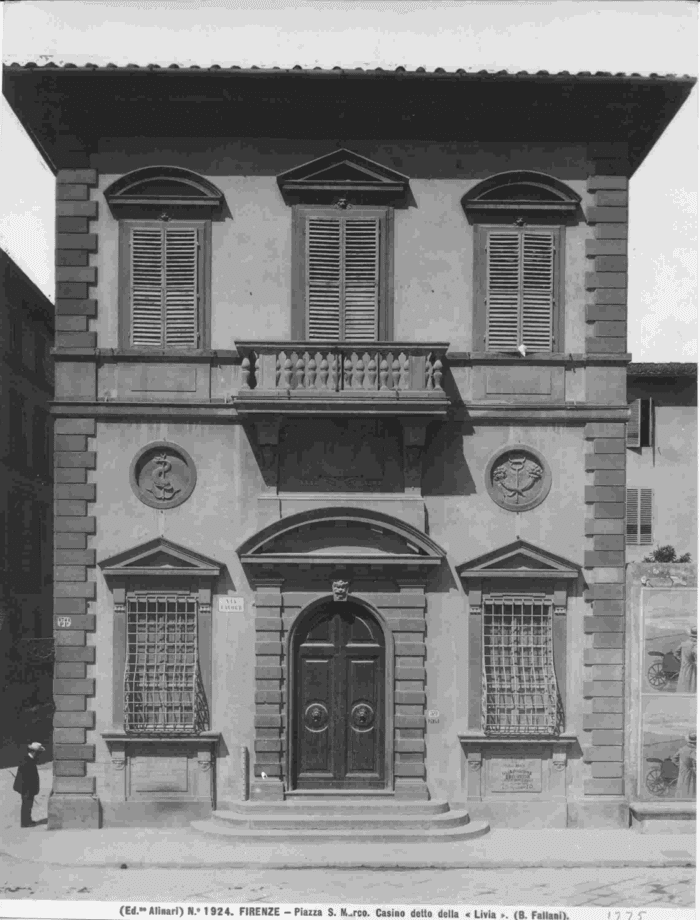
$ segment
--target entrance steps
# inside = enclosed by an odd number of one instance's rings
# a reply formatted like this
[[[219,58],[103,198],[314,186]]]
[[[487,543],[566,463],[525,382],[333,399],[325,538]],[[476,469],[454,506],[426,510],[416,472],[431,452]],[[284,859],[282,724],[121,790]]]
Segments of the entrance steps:
[[[246,801],[237,803],[228,810],[214,811],[210,819],[192,822],[192,828],[207,834],[227,838],[233,842],[259,843],[294,842],[316,843],[361,841],[369,842],[421,843],[427,840],[445,842],[468,840],[489,833],[489,824],[483,821],[471,822],[467,811],[451,809],[445,800],[409,801],[377,796],[317,797],[304,796],[279,802]]]

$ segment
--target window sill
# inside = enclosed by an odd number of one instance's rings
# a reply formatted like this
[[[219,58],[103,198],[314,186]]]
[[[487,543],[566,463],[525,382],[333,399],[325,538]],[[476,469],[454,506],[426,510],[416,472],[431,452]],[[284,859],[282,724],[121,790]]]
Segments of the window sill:
[[[516,352],[496,352],[456,350],[448,349],[447,358],[451,361],[463,361],[473,365],[478,364],[491,364],[495,363],[532,365],[537,364],[571,365],[606,364],[625,365],[631,361],[632,355],[627,353],[601,354],[554,352],[531,352],[524,357]]]
[[[457,736],[461,744],[477,744],[482,747],[522,746],[523,744],[532,745],[547,745],[572,746],[578,742],[578,737],[574,734],[563,733],[558,735],[538,735],[534,734],[512,735],[488,735],[483,732],[472,730],[458,731]]]
[[[146,733],[140,734],[128,733],[122,730],[102,731],[101,736],[106,743],[108,747],[115,743],[151,743],[155,744],[168,743],[185,744],[218,743],[221,737],[221,732],[205,731],[198,734],[190,734],[186,735]]]

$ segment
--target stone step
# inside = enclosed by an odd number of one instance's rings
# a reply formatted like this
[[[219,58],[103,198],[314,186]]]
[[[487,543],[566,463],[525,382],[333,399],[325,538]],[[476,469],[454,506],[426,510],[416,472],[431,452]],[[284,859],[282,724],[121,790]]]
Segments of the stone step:
[[[306,831],[310,829],[329,830],[335,829],[340,832],[360,830],[395,830],[423,832],[463,826],[469,823],[469,814],[464,810],[447,811],[435,814],[405,813],[396,812],[386,813],[356,809],[352,812],[334,813],[322,813],[296,808],[287,810],[284,806],[272,813],[259,813],[248,811],[215,811],[210,819],[217,825],[246,830],[267,830]]]
[[[244,801],[226,804],[221,810],[242,815],[271,814],[294,814],[301,813],[305,815],[328,814],[335,815],[363,813],[379,814],[416,815],[432,815],[443,814],[451,810],[447,800],[398,800],[393,797],[376,798],[364,796],[347,796],[341,797],[326,796],[316,798],[304,796],[287,798],[284,802],[274,801]]]
[[[224,825],[212,820],[192,822],[192,827],[199,832],[231,841],[231,843],[255,843],[259,845],[286,843],[318,843],[316,844],[358,842],[415,844],[417,853],[426,841],[447,843],[463,841],[483,836],[489,832],[489,824],[483,821],[473,822],[454,827],[434,827],[430,829],[410,830],[399,828],[378,827],[358,829],[345,828],[321,829],[309,826],[305,829],[249,829]]]

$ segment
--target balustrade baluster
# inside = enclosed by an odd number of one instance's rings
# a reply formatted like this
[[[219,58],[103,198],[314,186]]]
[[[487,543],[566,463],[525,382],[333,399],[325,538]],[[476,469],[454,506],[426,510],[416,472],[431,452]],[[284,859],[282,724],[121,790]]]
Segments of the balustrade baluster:
[[[389,390],[387,383],[389,372],[389,366],[386,357],[383,357],[380,364],[379,377],[379,390]]]
[[[410,388],[410,358],[408,355],[401,353],[400,358],[401,374],[400,379],[399,388],[404,390]]]
[[[324,390],[328,388],[329,368],[328,360],[323,356],[319,355],[320,359],[318,378],[318,388]]]
[[[392,389],[398,389],[401,373],[399,358],[395,358],[392,362]]]
[[[353,354],[353,389],[360,389],[363,387],[365,371],[365,366],[361,357],[356,354]]]
[[[281,379],[281,389],[291,389],[292,363],[291,358],[286,356],[284,352],[281,354],[282,369],[280,377]]]
[[[243,359],[241,363],[241,389],[245,390],[250,389],[249,383],[250,371],[250,361],[248,356],[246,355]]]
[[[308,362],[307,360],[305,386],[309,389],[315,389],[316,383],[315,385],[317,370],[316,362],[313,356],[308,356]]]
[[[441,383],[443,375],[443,366],[442,361],[438,358],[436,358],[433,365],[433,375],[434,385],[435,389],[442,389]]]
[[[295,380],[296,388],[299,389],[304,387],[305,363],[301,355],[297,357],[295,365]]]
[[[373,355],[366,354],[365,359],[366,357],[367,374],[366,378],[367,384],[367,389],[373,390],[377,388],[377,366],[376,357]]]
[[[343,389],[351,389],[352,383],[353,362],[352,361],[350,355],[346,355],[343,362],[344,368],[344,372]]]
[[[426,357],[425,360],[424,386],[426,390],[433,390],[433,375],[432,354],[429,353]]]

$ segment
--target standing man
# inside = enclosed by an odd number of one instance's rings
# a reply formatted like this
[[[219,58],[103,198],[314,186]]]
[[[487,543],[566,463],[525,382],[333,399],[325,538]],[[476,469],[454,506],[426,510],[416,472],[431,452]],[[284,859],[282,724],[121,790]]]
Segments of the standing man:
[[[680,661],[680,668],[676,692],[681,693],[693,693],[697,692],[697,628],[692,626],[689,630],[689,637],[680,645],[675,654]]]
[[[13,788],[17,792],[21,794],[21,827],[31,827],[38,823],[33,821],[31,815],[34,799],[39,791],[39,778],[36,760],[38,754],[46,750],[38,741],[28,744],[28,751],[18,768]]]
[[[679,767],[676,790],[676,798],[695,799],[697,788],[696,772],[697,768],[697,732],[691,732],[687,735],[686,742],[671,759]]]

